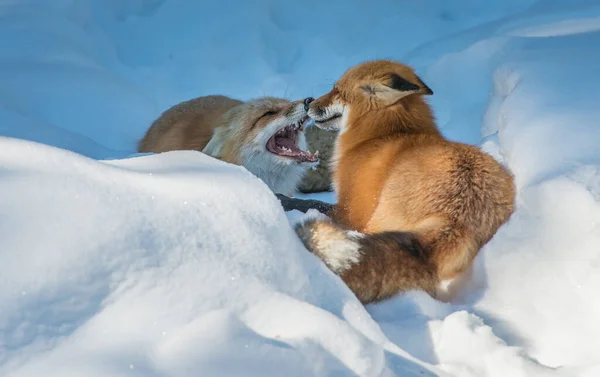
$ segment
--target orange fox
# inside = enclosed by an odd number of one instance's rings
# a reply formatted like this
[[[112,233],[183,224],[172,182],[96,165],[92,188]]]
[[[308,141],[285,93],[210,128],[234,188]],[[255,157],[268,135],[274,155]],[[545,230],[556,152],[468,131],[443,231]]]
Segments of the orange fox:
[[[512,175],[493,158],[476,147],[446,140],[441,134],[435,123],[430,107],[423,96],[434,93],[408,66],[393,61],[379,60],[364,63],[351,68],[336,82],[332,90],[309,104],[309,115],[319,128],[339,130],[333,160],[333,182],[339,202],[328,214],[332,218],[310,217],[296,226],[296,231],[305,246],[324,261],[332,271],[339,275],[363,303],[379,301],[401,292],[414,289],[424,290],[434,297],[444,294],[440,283],[451,280],[465,272],[480,249],[512,215],[515,197],[515,189]]]
[[[197,150],[224,161],[242,166],[266,183],[275,194],[293,195],[296,187],[306,171],[318,163],[318,153],[313,154],[306,150],[306,142],[304,132],[307,115],[308,104],[313,98],[308,98],[292,102],[285,99],[270,97],[263,97],[244,102],[224,96],[213,95],[200,97],[175,105],[163,113],[151,126],[139,144],[138,152],[163,152],[175,150]]]

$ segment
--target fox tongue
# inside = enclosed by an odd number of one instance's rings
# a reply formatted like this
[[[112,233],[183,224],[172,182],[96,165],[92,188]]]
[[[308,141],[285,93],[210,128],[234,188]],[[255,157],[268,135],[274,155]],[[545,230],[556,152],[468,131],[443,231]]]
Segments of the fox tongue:
[[[309,152],[301,150],[291,138],[281,136],[276,136],[271,138],[267,144],[267,148],[273,153],[282,156],[290,157],[294,159],[299,162],[317,162],[319,158]]]

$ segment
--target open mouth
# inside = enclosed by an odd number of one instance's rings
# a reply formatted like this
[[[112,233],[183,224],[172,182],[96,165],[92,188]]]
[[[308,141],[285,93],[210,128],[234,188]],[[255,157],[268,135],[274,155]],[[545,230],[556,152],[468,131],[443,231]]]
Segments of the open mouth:
[[[276,132],[267,142],[266,147],[267,150],[275,155],[292,159],[298,162],[318,162],[318,152],[312,153],[299,148],[298,143],[299,135],[304,123],[309,119],[306,116],[297,123],[285,127]]]
[[[335,114],[328,118],[324,119],[316,120],[315,118],[314,123],[318,126],[324,125],[326,124],[343,116],[342,115],[341,113],[337,113],[339,114]]]

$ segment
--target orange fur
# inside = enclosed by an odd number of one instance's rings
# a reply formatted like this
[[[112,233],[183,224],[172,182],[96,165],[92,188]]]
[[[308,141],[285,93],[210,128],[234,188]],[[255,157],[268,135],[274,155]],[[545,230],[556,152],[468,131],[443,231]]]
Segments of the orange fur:
[[[331,214],[338,228],[358,231],[366,235],[355,240],[361,260],[339,274],[363,302],[379,300],[406,289],[420,288],[434,295],[431,287],[443,280],[452,279],[466,271],[480,249],[510,217],[513,211],[515,192],[512,175],[489,155],[472,146],[446,140],[437,128],[432,111],[422,95],[434,94],[410,67],[391,61],[382,60],[363,63],[348,70],[335,84],[331,91],[311,103],[309,113],[318,127],[341,130],[336,143],[333,179],[339,202]],[[319,219],[301,224],[297,229],[306,246],[322,258],[335,250],[318,250],[317,239],[327,236]],[[423,272],[408,271],[415,268]],[[410,243],[406,237],[415,238]]]
[[[152,124],[138,145],[138,152],[152,152],[157,153],[175,150],[202,150],[212,137],[215,129],[223,124],[222,116],[230,110],[244,102],[221,95],[212,95],[192,99],[175,105],[164,112]]]

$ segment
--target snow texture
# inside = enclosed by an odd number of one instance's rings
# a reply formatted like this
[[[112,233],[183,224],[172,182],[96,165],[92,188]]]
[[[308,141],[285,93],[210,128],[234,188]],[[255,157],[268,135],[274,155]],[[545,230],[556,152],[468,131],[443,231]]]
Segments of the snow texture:
[[[562,376],[594,377],[600,375],[600,188],[600,97],[600,2],[587,0],[520,0],[328,1],[60,0],[0,1],[0,377],[69,376],[383,376],[529,377]],[[197,152],[171,152],[158,155],[136,155],[134,146],[161,111],[182,100],[215,93],[246,99],[264,95],[285,96],[291,99],[322,95],[350,65],[374,58],[393,58],[412,65],[435,93],[430,99],[442,131],[451,139],[476,144],[507,165],[515,175],[518,191],[516,213],[479,254],[456,299],[443,304],[418,291],[364,308],[342,282],[302,246],[289,225],[303,216],[284,212],[265,184],[242,168],[220,162]],[[334,193],[310,196],[335,202]]]

